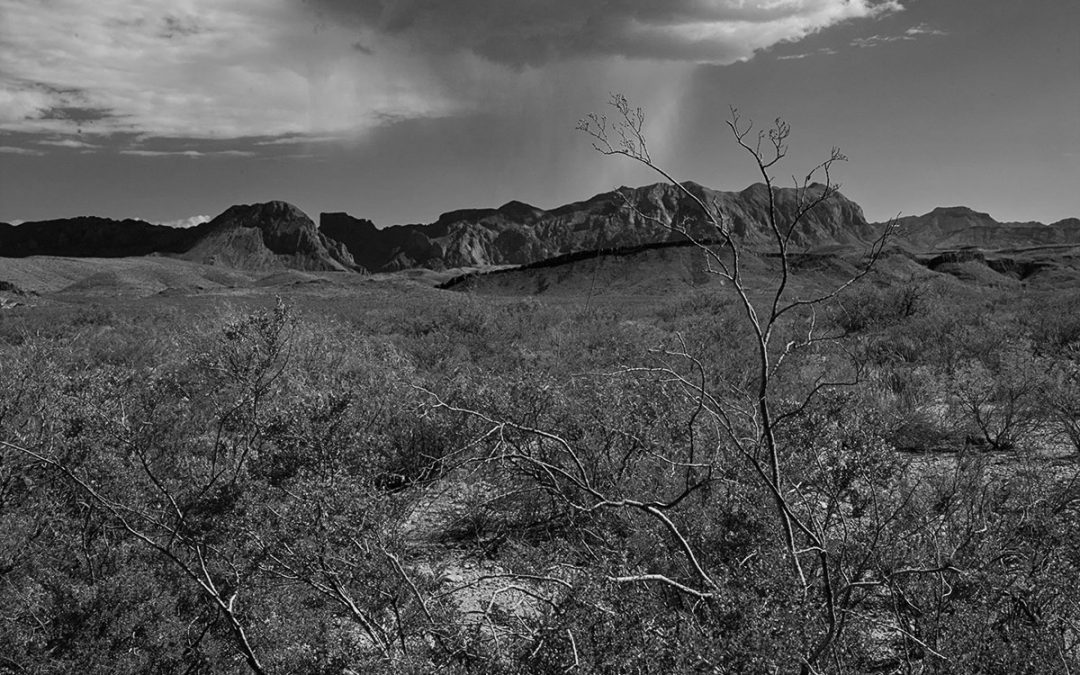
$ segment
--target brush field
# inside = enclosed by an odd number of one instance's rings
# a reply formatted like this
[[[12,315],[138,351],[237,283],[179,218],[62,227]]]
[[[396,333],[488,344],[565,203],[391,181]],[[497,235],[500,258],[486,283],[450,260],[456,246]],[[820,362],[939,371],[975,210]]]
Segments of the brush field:
[[[1049,673],[1080,669],[1080,294],[1072,282],[1025,283],[970,260],[935,270],[899,253],[813,315],[795,312],[779,325],[779,347],[812,331],[818,338],[777,365],[769,394],[783,420],[775,426],[787,501],[800,522],[812,523],[829,556],[802,550],[794,567],[768,486],[755,472],[757,359],[744,311],[726,285],[703,271],[700,251],[672,248],[478,276],[442,291],[448,273],[375,275],[292,271],[273,274],[231,271],[164,257],[114,260],[29,258],[0,261],[0,532],[0,673],[273,672],[277,673],[590,672]],[[809,296],[850,275],[857,262],[841,254],[797,259],[791,296]],[[754,304],[776,280],[778,261],[762,255],[745,261]]]

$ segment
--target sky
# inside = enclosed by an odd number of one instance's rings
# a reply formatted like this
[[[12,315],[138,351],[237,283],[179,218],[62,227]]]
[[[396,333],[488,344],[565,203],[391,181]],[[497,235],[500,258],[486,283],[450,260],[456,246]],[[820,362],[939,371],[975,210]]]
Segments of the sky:
[[[939,206],[967,205],[1003,221],[1054,221],[1080,214],[1080,2],[1073,0],[322,0],[0,0],[0,222],[92,215],[186,225],[239,204],[285,199],[316,218],[321,211],[344,211],[383,225],[433,221],[443,212],[521,200],[547,209],[617,187],[653,183],[659,177],[626,158],[601,156],[575,126],[588,112],[606,112],[611,93],[621,93],[646,114],[645,131],[655,160],[679,179],[736,191],[757,180],[754,164],[735,144],[725,123],[732,105],[760,128],[780,115],[792,125],[790,156],[774,173],[786,185],[838,147],[851,159],[835,172],[845,195],[862,205],[869,220],[921,214]]]

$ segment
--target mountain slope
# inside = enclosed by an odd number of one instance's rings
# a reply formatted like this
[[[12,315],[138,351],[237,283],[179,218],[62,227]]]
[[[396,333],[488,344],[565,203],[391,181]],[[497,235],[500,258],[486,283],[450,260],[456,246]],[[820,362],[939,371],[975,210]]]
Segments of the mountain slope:
[[[930,252],[973,247],[984,249],[1023,248],[1059,245],[1080,245],[1080,221],[1075,218],[1063,220],[1050,225],[1034,222],[1019,223],[1013,222],[1004,223],[997,221],[988,214],[965,207],[943,207],[919,216],[904,217],[898,220],[897,239],[906,243],[914,250]]]
[[[340,271],[357,269],[352,257],[342,244],[323,235],[309,217],[294,206],[279,200],[261,204],[233,206],[209,222],[186,229],[155,225],[137,220],[120,221],[104,218],[88,217],[24,223],[17,226],[0,224],[0,257],[56,256],[77,257],[125,257],[158,254],[175,254],[192,261],[248,270],[274,270],[287,268],[316,271]]]
[[[769,208],[774,207],[781,224],[790,223],[800,208],[800,193],[788,187],[774,190],[772,205],[767,187],[758,183],[738,192],[721,192],[687,181],[684,191],[667,183],[620,189],[548,210],[514,200],[497,208],[457,210],[443,214],[433,223],[378,228],[371,222],[340,213],[322,213],[319,228],[302,211],[284,202],[234,206],[207,223],[183,230],[132,220],[119,221],[89,217],[0,226],[0,257],[50,256],[117,257],[157,254],[178,255],[188,260],[250,270],[365,270],[389,272],[412,268],[435,270],[529,264],[577,252],[606,251],[684,240],[668,226],[679,223],[700,239],[718,238],[704,218],[698,200],[724,216],[724,226],[751,248],[771,248],[772,234],[768,229]],[[892,246],[912,255],[936,255],[973,248],[997,252],[1080,245],[1080,219],[1066,219],[1053,224],[997,222],[987,214],[964,207],[949,207],[902,219]],[[807,213],[792,236],[794,248],[818,252],[833,249],[865,249],[881,230],[882,224],[868,224],[858,205],[837,192]],[[1048,264],[1026,257],[987,261],[1014,270],[1022,278]],[[801,197],[813,199],[823,186],[813,185]]]
[[[0,224],[0,257],[23,257],[39,255],[89,257],[121,257],[145,255],[157,252],[180,252],[189,246],[193,240],[191,231],[155,225],[139,220],[128,219],[121,221],[97,217],[79,217],[75,218],[23,223],[17,226]]]
[[[520,202],[511,202],[496,209],[477,209],[448,212],[429,225],[404,225],[379,230],[369,221],[359,220],[342,213],[326,213],[321,216],[321,230],[346,245],[360,264],[372,271],[393,271],[410,267],[446,268],[530,263],[572,252],[626,247],[684,239],[668,227],[679,223],[700,238],[715,238],[718,234],[709,226],[697,202],[674,185],[661,183],[637,188],[622,188],[548,211]],[[815,247],[864,243],[873,237],[874,228],[865,221],[861,208],[838,192],[809,212],[792,238],[797,247]],[[720,192],[692,183],[684,183],[689,192],[712,209],[723,212],[733,233],[751,243],[764,243],[771,235],[767,230],[768,192],[764,185],[753,185],[740,192]],[[775,206],[782,220],[790,222],[799,207],[799,193],[789,188],[775,191]],[[809,187],[806,198],[819,195],[823,185]]]
[[[233,206],[209,222],[185,229],[154,225],[138,220],[119,221],[105,218],[88,217],[24,223],[17,226],[0,224],[0,257],[51,256],[84,257],[125,257],[155,254],[177,254],[188,260],[247,270],[295,269],[319,271],[354,270],[356,264],[344,246],[320,233],[313,221],[296,207],[284,202],[276,201],[263,204]]]
[[[233,206],[209,222],[194,228],[195,242],[181,257],[198,262],[252,270],[282,269],[286,268],[317,271],[344,271],[355,269],[354,260],[342,244],[328,238],[318,230],[312,220],[296,207],[285,202],[273,201],[269,203]]]

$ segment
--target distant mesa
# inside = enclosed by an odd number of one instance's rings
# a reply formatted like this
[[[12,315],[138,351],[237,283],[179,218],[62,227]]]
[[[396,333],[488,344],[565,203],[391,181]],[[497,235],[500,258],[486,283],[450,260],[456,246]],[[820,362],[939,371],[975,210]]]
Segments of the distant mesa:
[[[900,218],[897,224],[897,238],[912,250],[929,252],[973,248],[987,249],[1026,248],[1041,246],[1065,246],[1080,245],[1080,220],[1074,218],[1062,220],[1049,225],[1037,222],[998,222],[986,213],[976,211],[967,207],[957,206],[953,207],[939,207],[923,215]]]

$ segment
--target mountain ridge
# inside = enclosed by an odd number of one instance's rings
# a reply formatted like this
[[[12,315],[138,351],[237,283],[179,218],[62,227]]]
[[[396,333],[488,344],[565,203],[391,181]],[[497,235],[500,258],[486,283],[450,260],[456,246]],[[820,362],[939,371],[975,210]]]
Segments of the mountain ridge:
[[[684,236],[670,229],[673,224],[685,228],[696,237],[714,239],[720,236],[702,214],[698,201],[725,215],[725,228],[750,243],[766,243],[771,236],[765,224],[769,195],[763,184],[752,185],[740,192],[721,192],[687,181],[683,188],[661,182],[636,188],[623,187],[548,210],[513,200],[496,209],[466,209],[446,212],[429,224],[403,225],[380,229],[370,222],[341,212],[320,214],[320,230],[343,243],[362,266],[373,272],[390,272],[413,267],[436,269],[500,265],[520,265],[580,251],[607,249],[683,240]],[[796,246],[823,246],[865,244],[874,238],[874,229],[865,219],[861,207],[836,192],[809,211],[791,239]],[[826,187],[815,184],[802,193],[790,188],[776,189],[774,201],[782,216],[792,217],[801,205],[800,200],[817,198]]]
[[[717,191],[688,180],[681,187],[663,183],[619,188],[547,210],[515,199],[495,208],[458,209],[443,213],[431,223],[377,227],[372,221],[340,212],[321,212],[318,226],[296,206],[279,201],[232,206],[208,222],[182,230],[135,219],[117,220],[89,216],[9,225],[0,222],[0,257],[53,256],[84,257],[115,257],[165,255],[237,269],[386,272],[415,268],[437,270],[531,264],[586,251],[609,251],[685,240],[669,227],[676,223],[701,239],[716,239],[718,234],[701,213],[699,201],[724,214],[724,228],[751,247],[769,247],[773,236],[767,225],[770,192],[759,182],[738,191]],[[1080,218],[1066,218],[1048,225],[1036,222],[1000,223],[987,214],[965,206],[946,206],[921,215],[898,218],[892,246],[913,256],[976,248],[987,250],[1080,245]],[[860,206],[837,191],[807,213],[792,236],[793,247],[804,250],[865,248],[883,231],[884,223],[868,223]],[[780,219],[789,223],[800,208],[800,193],[792,188],[776,188],[772,199]],[[825,186],[810,185],[801,197],[818,197]]]
[[[319,232],[313,221],[295,206],[279,200],[257,204],[232,206],[210,221],[188,228],[173,228],[132,219],[118,220],[96,217],[84,217],[22,223],[16,226],[0,223],[0,257],[19,257],[42,256],[119,258],[154,255],[169,255],[197,262],[241,269],[258,270],[296,269],[314,271],[357,271],[357,265],[342,245]]]
[[[36,255],[83,257],[125,257],[167,252],[179,252],[184,246],[190,231],[161,225],[156,225],[137,219],[118,220],[94,216],[80,216],[72,218],[26,222],[16,225],[0,223],[0,257],[25,257]]]
[[[906,216],[896,220],[896,238],[910,249],[925,252],[936,252],[967,248],[995,249],[1016,248],[1051,245],[1080,245],[1080,218],[1067,218],[1048,225],[1036,221],[1018,222],[999,222],[988,214],[965,206],[938,207],[920,216]]]

